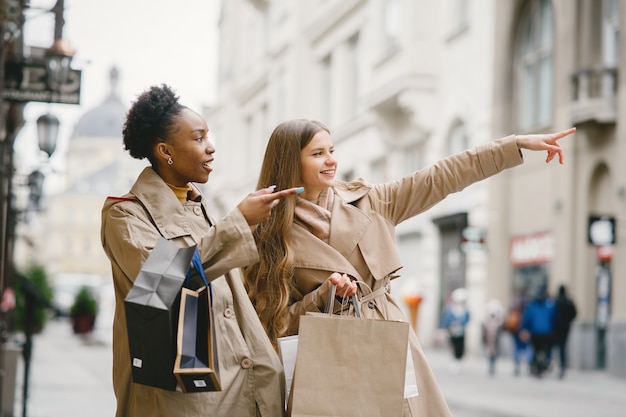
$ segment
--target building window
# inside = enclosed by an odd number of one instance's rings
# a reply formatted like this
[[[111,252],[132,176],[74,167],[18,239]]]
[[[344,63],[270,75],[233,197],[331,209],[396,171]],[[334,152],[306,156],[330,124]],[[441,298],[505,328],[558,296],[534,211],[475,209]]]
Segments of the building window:
[[[386,179],[386,158],[382,157],[372,162],[371,167],[371,173],[370,178],[371,176],[372,183],[384,183]]]
[[[603,49],[604,63],[608,66],[616,66],[618,61],[619,56],[618,51],[620,22],[619,18],[620,14],[620,0],[603,0],[603,10],[604,8],[603,18],[604,22],[603,27],[603,38],[604,42]]]
[[[403,169],[404,173],[408,174],[416,171],[423,167],[423,153],[421,144],[414,144],[404,149],[403,155],[404,165]]]
[[[257,111],[247,116],[244,121],[245,131],[245,146],[247,154],[246,166],[247,172],[253,175],[258,172],[261,164],[265,145],[267,139],[271,134],[268,130],[267,119],[268,108],[267,104],[262,104]]]
[[[359,35],[357,33],[348,40],[348,47],[347,49],[348,55],[345,78],[346,110],[346,115],[349,117],[354,117],[357,112],[359,73],[359,64],[358,60],[359,54]]]
[[[266,40],[266,13],[260,14],[252,7],[245,11],[247,12],[245,18],[247,31],[245,31],[246,43],[244,58],[245,60],[246,70],[253,71],[257,68],[259,63],[263,58],[265,52]]]
[[[321,106],[320,113],[322,116],[322,121],[328,126],[332,126],[332,93],[333,89],[332,76],[332,56],[329,54],[322,59],[321,64],[321,73],[320,80],[321,84],[320,88],[321,96]]]
[[[282,120],[286,119],[287,103],[287,76],[285,68],[281,67],[278,71],[276,78],[276,116],[278,120]]]
[[[553,82],[553,65],[554,25],[552,8],[550,0],[534,0],[529,2],[521,18],[515,51],[515,60],[517,96],[517,112],[518,128],[524,130],[548,124],[552,120]]]
[[[245,133],[245,145],[247,153],[246,158],[246,166],[249,173],[254,173],[256,166],[256,159],[259,155],[256,155],[256,148],[255,144],[256,140],[256,135],[253,117],[249,115],[244,119]]]
[[[448,139],[448,145],[447,154],[450,155],[464,151],[468,148],[468,140],[464,123],[460,122],[456,122],[453,126],[450,132]]]
[[[393,47],[399,43],[401,31],[402,13],[400,0],[385,0],[383,3],[383,30],[385,45],[389,48]]]
[[[449,14],[450,36],[454,36],[459,33],[464,31],[468,28],[469,24],[468,8],[468,0],[454,0],[449,3],[450,7]]]

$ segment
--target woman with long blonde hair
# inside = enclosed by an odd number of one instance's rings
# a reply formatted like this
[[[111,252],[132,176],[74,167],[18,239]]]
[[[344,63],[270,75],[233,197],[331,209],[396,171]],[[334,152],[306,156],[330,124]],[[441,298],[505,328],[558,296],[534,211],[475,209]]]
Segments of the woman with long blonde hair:
[[[450,194],[504,170],[523,163],[521,149],[547,151],[547,163],[557,155],[562,164],[563,153],[558,140],[576,131],[572,129],[552,134],[512,135],[448,157],[396,181],[382,184],[370,184],[361,179],[349,182],[336,181],[337,164],[329,129],[317,121],[298,119],[280,123],[269,138],[257,186],[259,190],[275,184],[278,190],[304,186],[304,191],[297,197],[282,199],[272,211],[270,218],[254,227],[253,231],[261,261],[244,269],[248,293],[269,336],[275,346],[279,337],[298,333],[299,316],[306,313],[323,311],[328,300],[331,286],[335,283],[337,299],[334,308],[339,311],[343,299],[357,293],[357,281],[363,283],[359,288],[368,288],[367,294],[360,294],[362,317],[407,321],[400,307],[390,295],[390,281],[398,276],[402,265],[395,243],[394,229],[396,225],[426,210]],[[411,330],[409,341],[419,395],[405,399],[404,416],[450,416],[450,411],[426,360],[415,333]]]

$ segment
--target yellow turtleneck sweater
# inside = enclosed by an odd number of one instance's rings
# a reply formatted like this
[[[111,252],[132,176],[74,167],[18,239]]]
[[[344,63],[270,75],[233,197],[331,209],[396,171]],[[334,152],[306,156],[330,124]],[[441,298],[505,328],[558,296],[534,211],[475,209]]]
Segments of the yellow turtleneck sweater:
[[[168,183],[167,184],[172,190],[175,194],[177,198],[181,203],[185,203],[187,201],[187,197],[188,193],[190,190],[190,186],[188,185],[184,187],[177,187]]]

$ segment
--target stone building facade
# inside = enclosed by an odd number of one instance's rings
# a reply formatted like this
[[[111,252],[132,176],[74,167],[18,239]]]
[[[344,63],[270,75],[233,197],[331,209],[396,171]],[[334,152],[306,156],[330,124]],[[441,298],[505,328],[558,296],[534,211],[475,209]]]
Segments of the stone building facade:
[[[541,156],[529,158],[524,166],[500,176],[494,181],[490,190],[490,211],[495,214],[490,222],[488,251],[509,247],[508,252],[489,260],[489,293],[504,296],[524,287],[531,288],[545,278],[552,292],[561,284],[566,284],[578,307],[578,315],[570,342],[572,365],[583,369],[605,368],[616,375],[626,376],[626,227],[626,169],[621,161],[626,157],[626,113],[617,111],[626,105],[626,82],[618,75],[626,70],[626,57],[623,53],[626,37],[619,23],[626,21],[626,5],[618,0],[585,0],[574,2],[563,0],[496,2],[495,24],[493,124],[494,135],[510,132],[550,131],[570,126],[577,126],[575,139],[563,141],[567,157],[566,164],[557,168],[545,166]]]
[[[289,118],[315,118],[330,126],[342,179],[363,177],[373,182],[392,180],[457,151],[512,133],[549,132],[577,126],[576,136],[563,141],[566,154],[566,165],[544,164],[545,155],[525,153],[526,164],[463,190],[397,228],[397,240],[405,268],[392,289],[397,298],[417,291],[425,298],[420,308],[417,332],[425,346],[440,342],[440,311],[453,288],[467,287],[472,318],[468,334],[468,348],[475,353],[480,352],[480,323],[487,300],[496,298],[506,307],[521,290],[530,294],[544,282],[553,294],[561,283],[566,285],[580,309],[571,339],[572,365],[581,368],[606,368],[619,375],[626,375],[626,336],[624,219],[626,191],[624,167],[618,162],[626,156],[623,117],[616,109],[626,106],[625,82],[618,75],[626,60],[618,52],[625,35],[619,30],[626,8],[617,0],[516,0],[507,2],[488,0],[434,2],[417,0],[230,0],[221,4],[217,103],[205,111],[217,149],[215,170],[206,190],[216,212],[226,212],[255,187],[265,144],[274,126]]]

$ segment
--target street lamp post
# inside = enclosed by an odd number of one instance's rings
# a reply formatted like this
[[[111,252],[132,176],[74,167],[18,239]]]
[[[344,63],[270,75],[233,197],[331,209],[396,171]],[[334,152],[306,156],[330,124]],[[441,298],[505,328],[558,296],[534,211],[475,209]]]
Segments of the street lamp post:
[[[69,45],[62,37],[64,21],[64,0],[57,0],[54,6],[49,12],[53,12],[55,17],[54,40],[50,48],[31,48],[29,57],[25,55],[23,32],[25,20],[24,12],[29,6],[29,0],[9,0],[10,13],[4,13],[5,0],[0,11],[0,196],[1,200],[0,209],[0,297],[13,286],[15,270],[13,263],[13,255],[17,214],[13,204],[13,176],[14,172],[13,151],[15,140],[24,124],[24,109],[26,104],[33,101],[52,103],[79,104],[81,72],[70,67],[74,53]],[[59,125],[58,119],[51,115],[44,115],[37,120],[40,149],[49,156],[55,151]],[[4,347],[8,337],[8,330],[4,314],[0,312],[0,413],[4,413],[6,408],[2,397],[5,380]],[[43,174],[31,174],[32,186],[39,187],[43,178]]]

